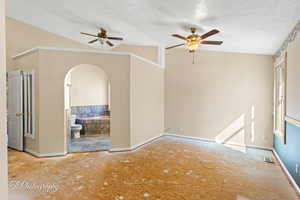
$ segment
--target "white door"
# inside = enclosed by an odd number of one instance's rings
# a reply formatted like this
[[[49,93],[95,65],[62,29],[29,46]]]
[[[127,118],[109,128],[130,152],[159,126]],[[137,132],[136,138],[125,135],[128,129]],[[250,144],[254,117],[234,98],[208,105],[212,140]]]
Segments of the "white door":
[[[23,96],[23,90],[22,92],[23,86],[23,81],[21,71],[11,71],[13,72],[8,72],[8,103],[7,101],[8,107],[8,146],[11,148],[17,149],[18,150],[23,151],[23,135],[24,137],[23,130],[23,100],[22,102]]]

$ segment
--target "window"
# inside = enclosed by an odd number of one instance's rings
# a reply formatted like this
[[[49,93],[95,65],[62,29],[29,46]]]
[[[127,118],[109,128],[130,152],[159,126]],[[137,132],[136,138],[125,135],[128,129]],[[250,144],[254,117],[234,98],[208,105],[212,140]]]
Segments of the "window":
[[[285,144],[285,116],[286,106],[285,108],[286,102],[286,58],[286,54],[285,53],[282,57],[278,58],[276,64],[275,62],[274,77],[274,132]]]
[[[35,118],[34,113],[34,72],[27,72],[23,71],[23,100],[24,98],[23,105],[23,114],[24,112],[23,125],[25,137],[26,136],[34,137],[34,127],[35,123],[34,122]]]

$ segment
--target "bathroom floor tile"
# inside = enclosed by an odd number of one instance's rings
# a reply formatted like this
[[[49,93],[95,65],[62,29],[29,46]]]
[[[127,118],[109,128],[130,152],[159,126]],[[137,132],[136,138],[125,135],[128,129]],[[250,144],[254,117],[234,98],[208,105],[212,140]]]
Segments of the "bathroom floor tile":
[[[71,139],[68,150],[70,152],[79,152],[94,151],[109,150],[110,146],[110,138],[101,136],[102,137],[94,137],[96,136],[90,137],[85,136],[77,139]]]

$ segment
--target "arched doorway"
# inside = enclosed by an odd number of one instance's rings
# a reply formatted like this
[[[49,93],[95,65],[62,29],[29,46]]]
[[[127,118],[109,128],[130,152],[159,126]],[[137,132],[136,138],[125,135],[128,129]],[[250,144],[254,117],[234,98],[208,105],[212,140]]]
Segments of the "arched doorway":
[[[108,150],[110,147],[110,121],[111,117],[110,112],[110,84],[106,73],[98,66],[87,64],[81,64],[73,67],[67,74],[65,78],[64,90],[65,92],[65,103],[66,119],[68,123],[67,129],[67,144],[68,152],[80,152],[91,151]]]

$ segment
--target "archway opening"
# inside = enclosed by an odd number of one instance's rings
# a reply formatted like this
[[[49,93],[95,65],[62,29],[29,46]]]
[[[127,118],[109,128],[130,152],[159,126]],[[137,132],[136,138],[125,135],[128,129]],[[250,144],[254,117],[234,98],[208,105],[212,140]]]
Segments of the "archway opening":
[[[65,107],[67,126],[67,148],[68,152],[84,152],[89,151],[110,150],[110,121],[111,117],[110,106],[110,83],[106,73],[98,66],[87,64],[81,64],[74,67],[66,74],[64,88],[65,92]]]

